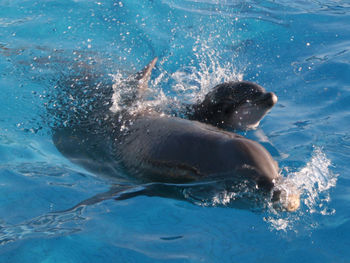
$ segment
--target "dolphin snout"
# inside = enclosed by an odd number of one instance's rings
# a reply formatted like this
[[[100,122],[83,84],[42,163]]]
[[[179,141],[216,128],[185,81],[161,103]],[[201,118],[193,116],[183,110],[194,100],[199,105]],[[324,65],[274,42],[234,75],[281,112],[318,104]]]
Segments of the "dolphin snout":
[[[285,209],[290,212],[294,212],[295,211],[299,208],[300,204],[300,194],[298,193],[291,193],[293,194],[289,194],[287,199]]]
[[[277,189],[275,190],[274,190],[272,198],[273,206],[277,209],[286,210],[284,211],[292,212],[296,211],[300,206],[300,193],[296,190],[289,190],[291,191],[284,189]]]
[[[277,103],[278,99],[278,97],[274,94],[276,93],[270,92],[269,92],[264,95],[264,100],[267,106],[271,107],[275,105]]]

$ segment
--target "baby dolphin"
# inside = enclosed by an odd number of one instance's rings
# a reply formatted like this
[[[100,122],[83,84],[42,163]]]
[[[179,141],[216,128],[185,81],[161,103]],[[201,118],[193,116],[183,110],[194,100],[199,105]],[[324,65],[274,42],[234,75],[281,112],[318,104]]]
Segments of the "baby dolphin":
[[[127,193],[118,199],[123,199],[141,194],[165,196],[172,197],[171,193],[161,190],[162,186],[173,184],[184,186],[204,182],[230,182],[233,186],[248,182],[254,185],[253,189],[271,196],[272,200],[276,205],[288,211],[295,211],[299,206],[299,193],[289,194],[288,189],[277,187],[284,180],[279,172],[278,164],[273,159],[267,150],[260,144],[237,134],[223,130],[206,123],[160,114],[151,109],[133,107],[133,112],[126,109],[116,113],[108,112],[102,112],[98,122],[92,120],[55,129],[53,133],[53,140],[58,150],[73,161],[96,173],[106,174],[112,176],[122,168],[127,174],[131,181],[144,185],[155,183],[152,187],[138,191],[128,189]],[[156,61],[155,58],[145,69],[135,76],[135,81],[127,80],[138,89],[134,103],[142,97]],[[107,195],[102,194],[103,198]],[[97,200],[101,200],[100,196]]]
[[[188,116],[189,119],[207,123],[222,128],[231,128],[237,130],[244,130],[253,129],[257,127],[262,119],[277,102],[277,96],[271,92],[266,92],[264,88],[252,82],[242,81],[235,82],[226,82],[216,86],[207,94],[202,102],[193,105],[189,107]]]

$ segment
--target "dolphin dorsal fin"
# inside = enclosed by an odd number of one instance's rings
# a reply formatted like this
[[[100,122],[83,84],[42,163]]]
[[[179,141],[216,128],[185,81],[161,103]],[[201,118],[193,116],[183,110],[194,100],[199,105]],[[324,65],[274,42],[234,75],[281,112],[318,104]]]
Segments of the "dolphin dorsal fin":
[[[138,82],[138,94],[141,95],[148,89],[148,82],[149,82],[152,71],[158,59],[156,56],[144,69],[136,74],[136,79]]]

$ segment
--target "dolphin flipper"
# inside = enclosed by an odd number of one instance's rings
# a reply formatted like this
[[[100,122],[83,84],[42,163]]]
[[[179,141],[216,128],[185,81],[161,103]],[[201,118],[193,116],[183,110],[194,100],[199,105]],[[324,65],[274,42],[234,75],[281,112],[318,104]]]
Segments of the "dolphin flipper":
[[[149,183],[151,184],[137,185],[114,185],[107,191],[96,195],[83,201],[72,207],[63,211],[70,211],[75,210],[80,207],[88,206],[92,205],[108,200],[112,199],[117,200],[125,200],[133,198],[139,196],[147,196],[151,197],[153,196],[164,197],[169,198],[169,197],[180,200],[184,199],[181,190],[186,187],[182,185],[171,184],[157,183]]]
[[[98,194],[92,197],[82,201],[76,205],[70,208],[59,212],[64,212],[76,210],[77,208],[82,207],[93,205],[113,198],[118,198],[119,195],[121,195],[131,189],[135,186],[127,185],[113,185],[108,191]],[[137,186],[134,188],[138,188]]]

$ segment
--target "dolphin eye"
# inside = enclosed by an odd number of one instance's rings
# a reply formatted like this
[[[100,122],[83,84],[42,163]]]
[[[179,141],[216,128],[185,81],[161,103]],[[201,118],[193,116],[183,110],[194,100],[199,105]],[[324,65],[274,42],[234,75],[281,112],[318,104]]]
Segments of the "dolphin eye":
[[[217,112],[218,112],[226,114],[230,111],[230,109],[229,105],[228,105],[225,103],[221,102],[215,105],[217,106],[215,107]]]
[[[224,111],[225,114],[229,114],[230,112],[230,108],[226,108]]]

